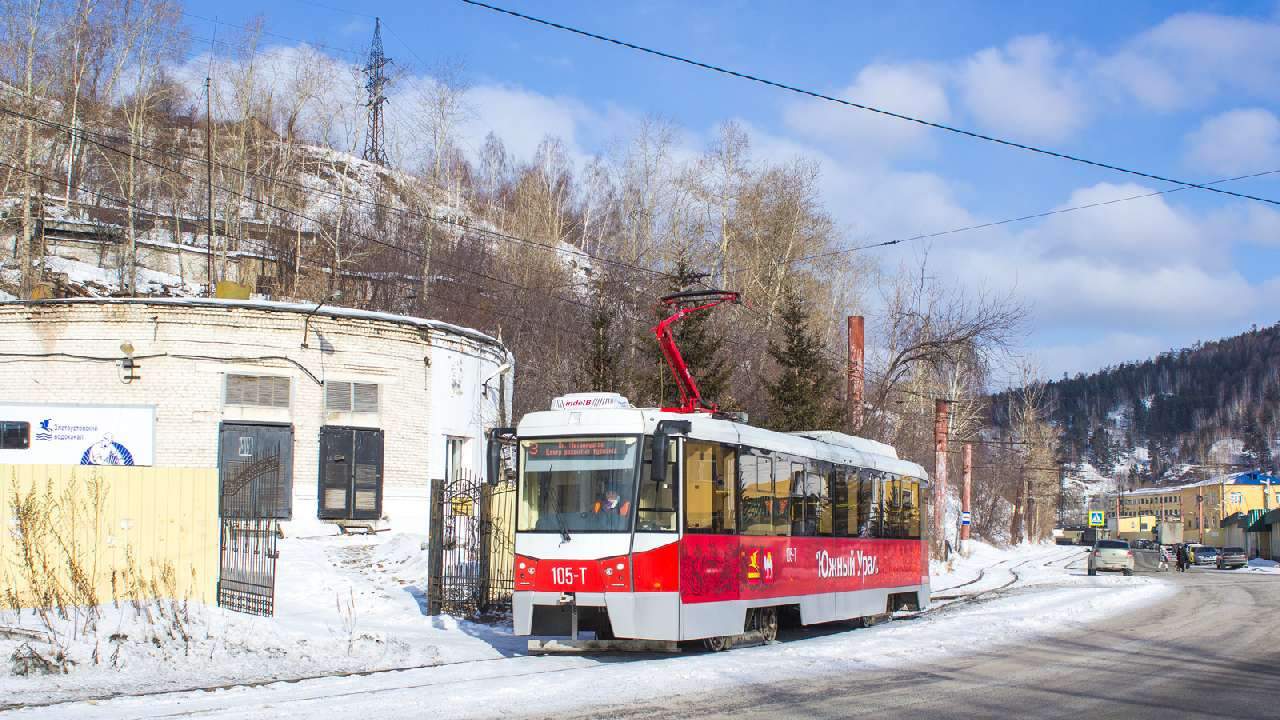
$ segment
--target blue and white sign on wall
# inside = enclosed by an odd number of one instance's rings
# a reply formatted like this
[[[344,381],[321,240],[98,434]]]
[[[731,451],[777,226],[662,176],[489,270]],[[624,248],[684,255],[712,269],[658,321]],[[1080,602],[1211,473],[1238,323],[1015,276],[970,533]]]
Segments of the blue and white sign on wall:
[[[963,511],[961,514],[961,525],[966,526],[971,525],[971,512],[967,511]]]
[[[29,428],[29,442],[26,448],[0,451],[0,462],[17,464],[140,465],[154,465],[155,407],[149,406],[0,404],[0,420],[25,423]]]
[[[1105,512],[1100,510],[1091,510],[1089,513],[1089,518],[1088,525],[1091,527],[1101,527],[1105,526]]]

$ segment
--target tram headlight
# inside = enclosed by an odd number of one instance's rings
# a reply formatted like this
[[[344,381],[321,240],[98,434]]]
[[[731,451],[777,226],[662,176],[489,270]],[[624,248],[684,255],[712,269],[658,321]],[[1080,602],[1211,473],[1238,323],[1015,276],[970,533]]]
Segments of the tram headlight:
[[[536,571],[537,561],[526,557],[517,556],[515,560],[515,583],[517,588],[524,589],[532,589],[534,582],[533,577]]]
[[[608,577],[613,575],[613,568],[606,568],[605,573]]]

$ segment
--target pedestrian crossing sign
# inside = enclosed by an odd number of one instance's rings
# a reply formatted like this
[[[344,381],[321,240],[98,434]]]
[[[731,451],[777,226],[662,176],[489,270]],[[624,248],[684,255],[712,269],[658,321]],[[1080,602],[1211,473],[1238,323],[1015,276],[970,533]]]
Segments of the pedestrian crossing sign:
[[[1089,518],[1088,525],[1091,527],[1101,527],[1105,526],[1105,512],[1100,510],[1089,511]]]

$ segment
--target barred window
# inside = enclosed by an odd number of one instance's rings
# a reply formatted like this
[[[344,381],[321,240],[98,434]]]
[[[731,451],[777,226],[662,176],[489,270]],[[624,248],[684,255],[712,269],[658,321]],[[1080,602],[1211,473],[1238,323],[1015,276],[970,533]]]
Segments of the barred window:
[[[289,377],[228,374],[226,377],[225,400],[226,405],[241,405],[289,408],[291,383]]]
[[[330,411],[365,412],[371,413],[379,411],[379,385],[371,383],[325,380],[325,399],[326,409]]]

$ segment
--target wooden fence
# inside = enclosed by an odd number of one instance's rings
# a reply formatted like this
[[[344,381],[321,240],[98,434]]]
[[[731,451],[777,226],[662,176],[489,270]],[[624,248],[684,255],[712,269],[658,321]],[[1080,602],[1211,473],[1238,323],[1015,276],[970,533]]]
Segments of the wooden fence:
[[[210,603],[214,602],[219,569],[218,479],[216,469],[0,464],[0,607],[17,605],[50,607],[106,603],[121,599],[167,597]]]

